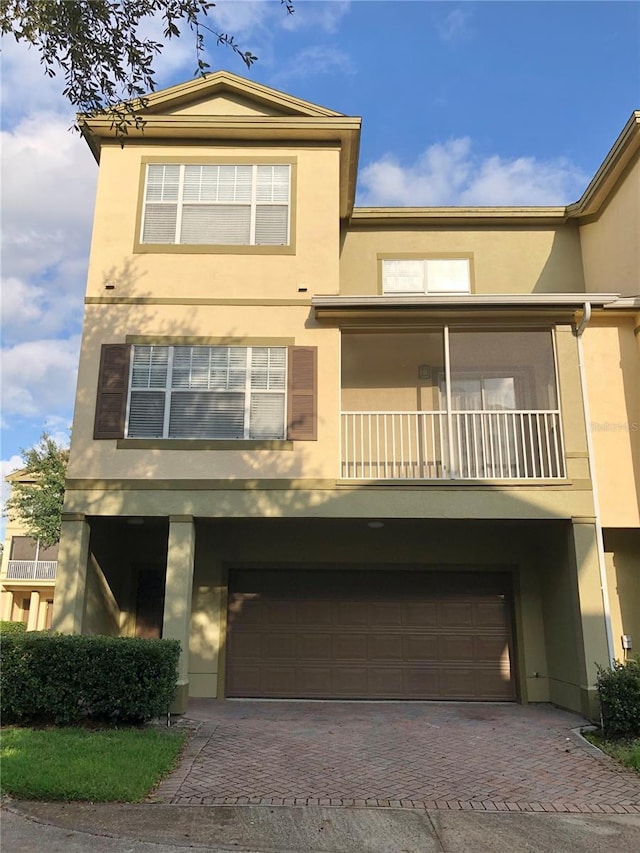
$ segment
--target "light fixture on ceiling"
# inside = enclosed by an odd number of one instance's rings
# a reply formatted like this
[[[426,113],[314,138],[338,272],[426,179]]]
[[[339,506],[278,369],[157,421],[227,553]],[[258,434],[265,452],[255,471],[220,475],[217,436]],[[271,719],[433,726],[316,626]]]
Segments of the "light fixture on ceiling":
[[[128,524],[132,526],[142,526],[144,523],[144,519],[139,517],[132,517],[127,519],[127,524]]]
[[[384,522],[380,521],[368,521],[367,526],[371,529],[379,529],[385,527]]]

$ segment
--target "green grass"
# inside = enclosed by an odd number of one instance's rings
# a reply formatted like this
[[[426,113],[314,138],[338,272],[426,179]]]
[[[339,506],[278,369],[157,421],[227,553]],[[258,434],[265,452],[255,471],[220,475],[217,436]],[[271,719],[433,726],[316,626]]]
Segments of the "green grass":
[[[588,732],[584,735],[589,741],[612,757],[621,764],[640,772],[640,738],[622,739],[608,739],[602,736],[601,732]]]
[[[139,802],[144,799],[165,775],[175,767],[186,736],[184,732],[148,728],[91,730],[80,728],[58,728],[36,729],[9,727],[3,729],[0,750],[2,769],[0,784],[2,792],[21,799]]]

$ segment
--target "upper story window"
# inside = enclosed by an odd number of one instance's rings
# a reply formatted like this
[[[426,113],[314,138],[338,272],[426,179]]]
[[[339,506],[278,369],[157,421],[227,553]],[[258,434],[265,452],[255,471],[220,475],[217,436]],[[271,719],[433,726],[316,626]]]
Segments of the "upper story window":
[[[143,210],[140,239],[141,244],[276,246],[290,245],[290,200],[291,166],[286,164],[201,164],[149,163],[146,167]]]
[[[470,293],[470,262],[468,258],[427,258],[423,259],[382,259],[382,288],[384,294],[425,294]]]
[[[286,426],[287,347],[247,346],[158,346],[142,345],[133,348],[126,434],[130,438],[223,439],[285,439]]]

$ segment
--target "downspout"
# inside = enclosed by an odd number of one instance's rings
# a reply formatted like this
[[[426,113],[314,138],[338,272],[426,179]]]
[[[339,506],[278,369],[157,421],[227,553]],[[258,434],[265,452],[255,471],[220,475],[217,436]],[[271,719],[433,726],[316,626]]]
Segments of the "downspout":
[[[595,516],[596,538],[599,571],[609,662],[611,666],[615,659],[608,587],[602,527],[601,522],[595,460],[591,424],[591,420],[584,361],[584,353],[582,336],[591,318],[592,310],[590,302],[585,302],[583,308],[583,315],[580,323],[576,324],[575,334],[577,339],[579,371],[581,383],[583,408],[585,418],[586,436]]]

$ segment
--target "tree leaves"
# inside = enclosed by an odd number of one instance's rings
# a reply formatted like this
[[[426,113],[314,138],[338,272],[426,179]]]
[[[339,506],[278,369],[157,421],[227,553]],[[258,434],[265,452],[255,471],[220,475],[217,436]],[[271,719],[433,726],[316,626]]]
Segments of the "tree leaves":
[[[39,540],[46,547],[53,545],[59,541],[65,485],[65,477],[69,454],[69,450],[58,444],[44,431],[37,444],[30,448],[21,450],[24,462],[23,476],[22,481],[13,481],[11,496],[5,506],[5,512],[14,516],[22,522],[28,534]]]
[[[227,46],[249,67],[258,59],[251,51],[243,50],[231,34],[219,32],[210,23],[209,13],[216,5],[208,0],[0,0],[0,32],[4,35],[12,34],[17,42],[25,42],[38,50],[45,75],[52,77],[62,74],[64,81],[63,94],[78,112],[90,117],[102,112],[109,116],[119,138],[126,136],[130,127],[141,127],[144,123],[139,111],[145,107],[144,95],[155,90],[154,63],[165,45],[144,34],[150,20],[160,20],[164,39],[168,40],[181,37],[185,31],[193,34],[196,63],[195,75],[204,75],[210,67],[205,58],[207,32],[217,44]],[[289,15],[294,11],[292,0],[279,0]]]

